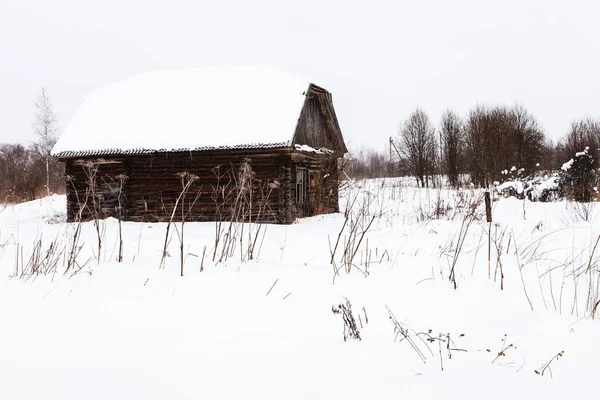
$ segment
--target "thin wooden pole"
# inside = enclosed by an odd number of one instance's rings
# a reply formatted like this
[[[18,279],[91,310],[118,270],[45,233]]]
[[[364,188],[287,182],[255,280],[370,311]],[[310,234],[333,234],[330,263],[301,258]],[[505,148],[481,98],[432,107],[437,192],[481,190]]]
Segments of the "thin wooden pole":
[[[491,232],[492,218],[491,201],[490,192],[486,191],[484,194],[486,211],[486,219],[488,223],[488,280],[491,279]]]
[[[488,280],[491,279],[491,222],[489,222],[488,231]]]

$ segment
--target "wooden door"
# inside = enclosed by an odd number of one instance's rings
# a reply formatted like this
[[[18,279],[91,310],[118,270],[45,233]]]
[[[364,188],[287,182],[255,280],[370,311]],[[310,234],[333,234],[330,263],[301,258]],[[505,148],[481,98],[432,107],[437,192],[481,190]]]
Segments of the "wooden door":
[[[309,181],[310,186],[309,191],[309,201],[310,215],[312,216],[320,214],[323,212],[322,196],[321,191],[321,175],[319,171],[311,171]]]

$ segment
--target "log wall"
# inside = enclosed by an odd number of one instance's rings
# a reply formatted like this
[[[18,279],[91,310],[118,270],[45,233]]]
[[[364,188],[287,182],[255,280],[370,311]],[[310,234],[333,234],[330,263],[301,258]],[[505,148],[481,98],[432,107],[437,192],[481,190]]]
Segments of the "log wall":
[[[298,217],[338,211],[337,192],[337,159],[327,156],[308,155],[287,149],[253,151],[245,150],[187,152],[142,154],[102,158],[66,159],[67,195],[67,219],[74,222],[81,208],[81,219],[86,220],[95,218],[118,217],[131,221],[168,221],[182,190],[182,183],[180,173],[187,172],[197,177],[183,200],[178,203],[175,221],[181,218],[182,207],[188,221],[204,221],[227,220],[233,212],[236,204],[256,222],[281,223],[291,223]],[[302,207],[296,204],[295,180],[297,167],[306,167],[311,171],[314,181],[318,181],[311,190],[311,205]],[[251,177],[240,175],[240,167],[246,160],[251,168]],[[253,191],[237,189],[251,186]],[[127,177],[120,186],[123,176]]]

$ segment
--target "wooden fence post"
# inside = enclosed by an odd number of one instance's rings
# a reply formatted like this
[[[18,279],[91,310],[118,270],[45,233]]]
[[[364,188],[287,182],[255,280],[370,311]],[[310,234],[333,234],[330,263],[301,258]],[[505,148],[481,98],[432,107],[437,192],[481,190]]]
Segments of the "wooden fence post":
[[[485,192],[485,198],[486,216],[486,220],[488,223],[488,279],[492,278],[491,277],[491,231],[492,217],[491,202],[491,198],[489,190]]]

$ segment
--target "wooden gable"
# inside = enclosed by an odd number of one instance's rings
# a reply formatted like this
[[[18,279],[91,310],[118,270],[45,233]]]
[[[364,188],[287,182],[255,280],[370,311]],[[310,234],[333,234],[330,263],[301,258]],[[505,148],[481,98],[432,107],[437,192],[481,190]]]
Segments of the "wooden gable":
[[[291,145],[306,145],[316,149],[323,148],[333,150],[335,154],[342,155],[348,151],[345,145],[333,106],[331,94],[325,90],[315,85],[311,84],[306,94],[306,99],[301,113],[293,140]]]

